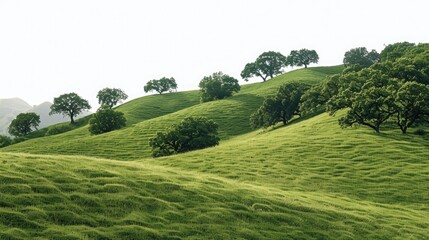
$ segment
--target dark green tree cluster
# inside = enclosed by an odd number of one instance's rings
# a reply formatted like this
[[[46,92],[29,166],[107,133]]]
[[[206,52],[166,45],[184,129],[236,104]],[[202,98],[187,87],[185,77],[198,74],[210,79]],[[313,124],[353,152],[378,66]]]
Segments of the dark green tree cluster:
[[[380,55],[376,50],[372,49],[369,53],[366,47],[357,47],[359,48],[354,48],[346,52],[344,56],[343,62],[346,67],[351,67],[349,66],[357,65],[361,67],[361,68],[365,68],[370,66],[376,63],[380,60]]]
[[[279,122],[281,122],[285,125],[296,115],[302,115],[299,111],[299,106],[302,96],[308,87],[304,84],[297,82],[292,82],[284,84],[280,87],[275,95],[265,99],[261,107],[255,112],[251,115],[250,120],[250,124],[253,128],[273,126]]]
[[[299,50],[292,50],[290,54],[287,58],[287,61],[290,66],[304,66],[306,69],[309,64],[314,63],[318,63],[319,57],[316,51],[314,50],[303,49]]]
[[[144,87],[144,90],[146,93],[150,91],[155,91],[161,94],[164,92],[171,91],[169,92],[176,90],[177,88],[177,84],[174,78],[173,77],[169,78],[164,77],[160,79],[155,79],[148,81]]]
[[[152,148],[152,155],[155,157],[166,156],[198,149],[201,149],[218,145],[219,141],[217,134],[218,125],[214,122],[204,117],[187,117],[178,124],[172,126],[165,132],[158,132],[156,137],[152,138],[149,143]]]
[[[10,137],[2,135],[0,135],[0,148],[2,148],[10,145],[14,142],[13,141]]]
[[[112,109],[105,105],[101,107],[100,107],[94,115],[93,118],[90,119],[89,124],[89,130],[91,134],[100,134],[108,132],[119,129],[125,126],[126,124],[126,118],[124,117],[124,113],[116,111]]]
[[[210,101],[221,99],[232,96],[234,92],[240,92],[240,86],[238,80],[228,75],[221,72],[216,72],[209,76],[206,76],[200,81],[199,86],[201,90],[201,102],[205,102]]]
[[[429,118],[429,44],[414,45],[407,43],[397,43],[388,46],[382,51],[380,61],[368,67],[356,71],[347,69],[341,74],[328,77],[321,83],[313,87],[302,96],[301,112],[311,112],[324,107],[329,113],[333,114],[342,109],[348,109],[346,115],[340,118],[339,123],[343,128],[357,124],[367,126],[379,133],[381,125],[388,121],[394,121],[405,135],[408,128],[420,123],[427,122]]]
[[[8,130],[9,134],[13,135],[14,136],[19,137],[27,135],[34,130],[36,130],[40,123],[40,116],[35,113],[31,112],[29,113],[22,113],[17,116],[11,123],[9,126]]]
[[[247,64],[245,66],[241,73],[241,77],[246,81],[253,77],[261,77],[264,82],[270,78],[272,78],[282,73],[284,68],[288,66],[305,66],[305,68],[312,63],[317,63],[319,58],[317,52],[314,50],[302,49],[300,50],[295,50],[291,51],[290,55],[287,57],[278,52],[271,51],[262,53],[255,61]]]

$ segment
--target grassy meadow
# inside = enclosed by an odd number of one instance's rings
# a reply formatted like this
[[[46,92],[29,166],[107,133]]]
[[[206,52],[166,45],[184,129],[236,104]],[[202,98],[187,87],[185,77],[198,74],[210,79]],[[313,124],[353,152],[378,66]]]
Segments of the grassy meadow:
[[[127,128],[96,136],[90,136],[86,126],[58,135],[33,139],[0,150],[0,239],[406,239],[429,239],[429,136],[403,135],[400,130],[387,127],[379,135],[365,127],[341,129],[337,119],[343,112],[333,116],[323,113],[307,119],[296,119],[287,126],[256,130],[249,129],[248,116],[258,108],[265,96],[272,94],[283,83],[290,81],[304,81],[312,85],[323,79],[326,75],[341,72],[342,66],[301,69],[290,72],[263,83],[244,85],[239,93],[228,99],[200,104],[198,92],[192,91],[144,97],[119,106],[118,110],[124,112],[128,120]],[[221,141],[219,146],[162,158],[151,158],[147,139],[189,115],[206,116],[219,124]]]

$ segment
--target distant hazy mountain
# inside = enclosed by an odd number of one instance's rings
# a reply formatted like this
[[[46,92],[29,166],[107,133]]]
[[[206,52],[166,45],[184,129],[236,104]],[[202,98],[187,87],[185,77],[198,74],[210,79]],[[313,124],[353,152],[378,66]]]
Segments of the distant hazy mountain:
[[[12,98],[10,99],[0,99],[0,134],[4,135],[8,135],[8,127],[13,119],[19,114],[25,112],[34,112],[40,116],[41,124],[40,122],[39,128],[46,127],[55,124],[69,121],[69,118],[66,118],[61,115],[57,114],[50,116],[49,115],[51,103],[49,102],[45,102],[39,105],[33,107],[27,103],[23,100],[18,98]],[[77,117],[76,119],[90,114],[92,112],[85,112]]]

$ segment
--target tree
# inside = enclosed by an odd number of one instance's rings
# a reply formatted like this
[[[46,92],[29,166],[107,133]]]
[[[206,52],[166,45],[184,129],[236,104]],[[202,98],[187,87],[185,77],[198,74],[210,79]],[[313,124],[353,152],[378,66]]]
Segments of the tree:
[[[2,135],[0,135],[0,148],[2,148],[8,146],[12,144],[12,139],[10,137]]]
[[[165,132],[158,132],[155,138],[151,138],[149,143],[152,148],[152,155],[155,157],[165,156],[183,152],[215,146],[219,144],[219,138],[217,134],[218,125],[214,122],[204,117],[187,117],[178,124],[172,126]]]
[[[380,57],[381,61],[393,61],[403,56],[407,51],[415,46],[415,44],[414,43],[404,42],[399,42],[397,43],[387,45],[382,51],[381,50]]]
[[[414,82],[406,82],[401,86],[396,95],[395,100],[395,104],[397,112],[397,124],[400,128],[403,134],[407,133],[407,129],[415,124],[415,123],[427,121],[429,120],[429,86],[422,84]]]
[[[40,121],[40,116],[35,113],[31,112],[29,113],[22,113],[17,116],[10,124],[8,129],[9,133],[10,134],[17,137],[22,136],[28,135],[29,133],[33,131],[33,128],[37,130],[38,125],[39,127]]]
[[[305,114],[317,111],[321,106],[325,106],[329,100],[333,97],[338,94],[340,86],[341,78],[341,74],[336,74],[327,77],[320,83],[312,87],[303,94],[301,98],[300,111]]]
[[[380,57],[376,50],[373,49],[370,53],[366,48],[367,47],[357,47],[359,48],[354,48],[346,52],[344,56],[343,62],[346,67],[353,65],[358,65],[364,67],[368,67],[379,61]]]
[[[279,52],[270,51],[262,53],[254,62],[246,64],[245,68],[241,71],[241,77],[247,82],[249,78],[257,76],[262,78],[264,82],[268,79],[268,77],[272,78],[277,75],[282,73],[282,68],[286,67],[287,63],[287,58]]]
[[[296,50],[291,51],[290,55],[287,58],[287,63],[291,66],[302,66],[304,65],[306,69],[308,65],[312,63],[318,63],[319,57],[316,51],[314,50],[302,49],[298,51]]]
[[[365,69],[366,77],[367,79],[360,90],[351,92],[348,101],[347,99],[350,108],[344,117],[339,118],[339,123],[342,127],[346,127],[358,124],[367,126],[373,129],[378,133],[380,132],[380,126],[393,115],[397,112],[394,103],[394,97],[400,83],[395,79],[390,78],[382,72],[371,69]]]
[[[113,88],[105,88],[101,90],[100,90],[97,95],[98,101],[99,104],[107,106],[111,109],[112,108],[121,100],[126,100],[128,97],[128,95],[124,93],[121,89]]]
[[[162,92],[170,91],[170,92],[177,89],[177,84],[174,78],[173,77],[169,78],[164,77],[162,78],[156,81],[156,79],[148,81],[144,87],[144,90],[146,93],[150,91],[155,91],[159,93],[160,94],[164,93]]]
[[[104,106],[97,110],[97,111],[93,118],[90,119],[89,124],[89,131],[93,134],[100,134],[108,132],[119,129],[125,126],[126,124],[126,118],[125,118],[123,113],[115,111],[107,106]]]
[[[253,128],[261,127],[265,127],[272,126],[281,121],[285,126],[294,115],[300,115],[299,108],[300,100],[303,94],[308,87],[301,83],[295,82],[291,82],[285,84],[280,87],[275,95],[271,97],[266,98],[260,108],[256,112],[251,115],[250,119],[250,123]]]
[[[91,109],[91,107],[88,102],[87,100],[83,99],[78,95],[75,93],[70,93],[66,94],[63,94],[56,98],[54,98],[54,102],[51,108],[49,115],[56,114],[62,114],[66,116],[69,116],[71,120],[71,124],[74,124],[74,117],[78,116],[81,113],[85,110],[87,110]]]
[[[230,97],[235,92],[240,92],[240,86],[237,79],[234,78],[221,72],[217,72],[209,76],[206,76],[200,81],[199,86],[202,92],[201,97],[201,101],[204,102],[220,99],[225,99],[223,98]]]

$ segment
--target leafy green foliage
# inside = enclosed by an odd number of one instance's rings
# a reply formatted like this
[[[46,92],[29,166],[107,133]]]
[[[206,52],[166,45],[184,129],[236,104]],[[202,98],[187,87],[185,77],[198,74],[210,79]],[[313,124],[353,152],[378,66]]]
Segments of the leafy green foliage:
[[[217,72],[209,76],[206,76],[200,81],[199,86],[201,90],[201,102],[206,102],[221,99],[232,96],[234,92],[240,92],[240,86],[238,80],[228,75],[221,72]]]
[[[97,110],[97,111],[94,115],[94,117],[90,119],[89,124],[89,130],[91,134],[100,134],[108,132],[119,129],[125,126],[126,124],[126,118],[125,118],[123,113],[121,112],[115,111],[107,106],[104,106]]]
[[[67,124],[58,124],[60,125],[56,125],[49,127],[45,134],[45,136],[49,136],[64,133],[70,131],[74,129],[73,125]]]
[[[58,97],[54,98],[54,102],[52,106],[51,107],[50,115],[55,114],[62,114],[66,116],[70,116],[71,124],[75,124],[74,117],[76,117],[77,116],[85,110],[87,110],[91,109],[91,107],[88,102],[87,100],[83,99],[78,95],[75,93],[70,93],[66,94],[63,94]]]
[[[252,77],[260,77],[263,79],[264,83],[269,77],[272,78],[277,75],[282,73],[282,68],[286,67],[287,63],[287,58],[279,52],[270,51],[262,53],[254,62],[246,64],[245,68],[241,71],[241,77],[246,81]]]
[[[394,61],[399,58],[403,56],[406,52],[415,46],[415,44],[414,43],[404,42],[400,42],[388,45],[381,51],[380,56],[381,61]]]
[[[336,74],[327,77],[319,84],[313,86],[302,95],[301,99],[300,110],[303,114],[307,114],[313,112],[315,112],[323,107],[327,104],[329,100],[338,94],[341,82],[342,75]]]
[[[368,68],[363,70],[358,73],[352,73],[342,77],[343,82],[338,95],[330,99],[328,103],[328,108],[332,114],[343,108],[350,108],[345,117],[340,117],[339,122],[342,127],[351,126],[355,124],[361,124],[372,128],[379,133],[381,124],[387,120],[395,113],[394,100],[394,95],[398,89],[399,83],[397,80],[389,78],[387,75],[380,71]]]
[[[301,97],[307,88],[308,87],[304,84],[296,82],[291,82],[283,85],[279,88],[276,94],[272,97],[267,97],[260,108],[250,116],[250,123],[253,128],[264,127],[272,126],[281,121],[285,126],[291,118],[295,115],[300,115],[299,109],[299,105]]]
[[[146,93],[150,91],[155,91],[161,94],[164,92],[168,91],[172,92],[172,91],[177,89],[177,84],[174,78],[173,77],[169,78],[164,77],[162,78],[157,80],[155,79],[148,81],[144,87],[144,90]]]
[[[110,108],[112,108],[121,100],[126,100],[128,97],[128,95],[120,89],[116,88],[104,88],[98,92],[97,96],[99,104],[107,106]]]
[[[150,145],[152,148],[152,155],[155,157],[165,156],[189,151],[199,149],[201,149],[218,145],[219,141],[217,134],[218,125],[214,122],[204,117],[187,117],[178,124],[170,127],[165,133],[161,132],[158,132],[155,138],[150,139]]]
[[[319,57],[316,51],[314,50],[302,49],[300,50],[292,50],[290,54],[287,58],[287,63],[292,66],[305,66],[306,69],[308,65],[312,63],[318,63]]]
[[[408,128],[412,126],[416,123],[427,121],[429,118],[429,86],[421,84],[414,82],[407,82],[401,86],[397,92],[395,99],[395,103],[397,114],[397,124],[400,128],[403,134],[406,133]]]
[[[4,135],[0,135],[0,148],[2,148],[8,146],[12,144],[12,139],[9,137]]]
[[[378,54],[376,50],[373,49],[370,53],[366,48],[367,47],[357,47],[359,48],[354,48],[346,52],[344,56],[343,62],[345,66],[356,65],[358,65],[362,67],[368,67],[372,65],[380,60],[380,57],[379,52]]]
[[[40,121],[40,116],[35,113],[29,112],[31,113],[22,113],[17,116],[11,123],[9,126],[8,130],[11,135],[19,137],[20,136],[24,136],[28,134],[33,131],[33,128],[37,130],[38,125],[39,127]]]

